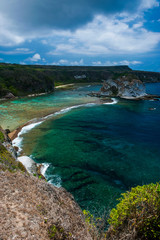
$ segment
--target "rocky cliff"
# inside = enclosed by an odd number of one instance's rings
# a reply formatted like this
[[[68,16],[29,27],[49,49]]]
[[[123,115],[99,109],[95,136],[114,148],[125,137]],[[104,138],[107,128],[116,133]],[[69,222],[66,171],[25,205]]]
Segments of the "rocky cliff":
[[[57,188],[43,180],[35,176],[29,174],[21,163],[16,160],[11,143],[5,131],[0,127],[0,193],[1,199],[0,222],[0,240],[23,240],[21,239],[29,240],[41,240],[48,239],[61,240],[65,239],[70,240],[76,239],[77,240],[90,240],[92,239],[87,229],[83,213],[75,201],[72,195],[67,192],[62,188]]]

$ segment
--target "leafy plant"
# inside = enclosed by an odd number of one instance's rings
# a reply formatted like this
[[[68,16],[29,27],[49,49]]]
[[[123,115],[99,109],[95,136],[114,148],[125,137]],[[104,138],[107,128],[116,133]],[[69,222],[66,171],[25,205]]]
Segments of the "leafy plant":
[[[131,192],[123,193],[120,199],[120,203],[115,207],[117,208],[112,209],[110,213],[110,217],[108,221],[110,225],[110,230],[109,228],[110,235],[117,235],[124,231],[127,233],[132,233],[136,234],[137,238],[144,239],[160,239],[160,183],[153,184],[139,186],[131,189]]]

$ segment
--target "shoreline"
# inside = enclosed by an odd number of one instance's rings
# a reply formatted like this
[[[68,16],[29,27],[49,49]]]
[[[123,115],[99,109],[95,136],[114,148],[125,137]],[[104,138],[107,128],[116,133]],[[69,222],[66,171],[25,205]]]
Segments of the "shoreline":
[[[63,108],[58,111],[53,112],[52,114],[46,115],[43,117],[35,119],[32,119],[25,123],[9,133],[8,134],[9,137],[12,143],[12,145],[16,150],[18,157],[17,155],[17,160],[21,162],[30,174],[31,173],[41,175],[45,178],[45,173],[47,169],[49,166],[49,164],[45,163],[39,164],[35,162],[32,158],[26,155],[25,154],[22,150],[21,145],[20,145],[23,138],[22,139],[21,134],[25,133],[29,131],[36,126],[40,124],[44,121],[51,117],[56,116],[60,114],[64,114],[70,110],[82,107],[91,107],[96,105],[99,103],[95,103],[91,102],[89,103],[74,105],[69,107]],[[111,99],[106,102],[100,103],[102,104],[106,104],[110,105],[118,103],[116,99]],[[30,169],[37,169],[33,171],[35,172],[30,171]],[[31,125],[29,129],[29,126],[28,128],[26,127],[30,125]],[[48,165],[46,168],[46,164]],[[17,138],[17,142],[16,140]],[[14,141],[15,139],[15,143]],[[44,170],[45,168],[45,172]]]

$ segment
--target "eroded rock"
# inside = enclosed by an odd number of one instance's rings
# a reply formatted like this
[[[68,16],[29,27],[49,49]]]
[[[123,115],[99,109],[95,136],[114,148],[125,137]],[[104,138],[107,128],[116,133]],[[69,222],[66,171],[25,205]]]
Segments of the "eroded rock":
[[[101,96],[110,96],[128,98],[136,98],[141,97],[146,95],[145,86],[142,81],[138,80],[140,79],[135,79],[130,76],[124,76],[113,80],[114,79],[110,79],[108,80],[103,82],[103,85],[100,91]]]

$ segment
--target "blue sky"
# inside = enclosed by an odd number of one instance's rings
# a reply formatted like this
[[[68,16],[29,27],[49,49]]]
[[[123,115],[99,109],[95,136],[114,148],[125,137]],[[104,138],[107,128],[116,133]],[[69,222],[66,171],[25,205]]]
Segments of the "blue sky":
[[[160,1],[156,0],[80,0],[0,0],[0,62],[4,62],[26,64],[73,65],[107,66],[116,65],[129,65],[132,69],[154,71],[160,71]]]

